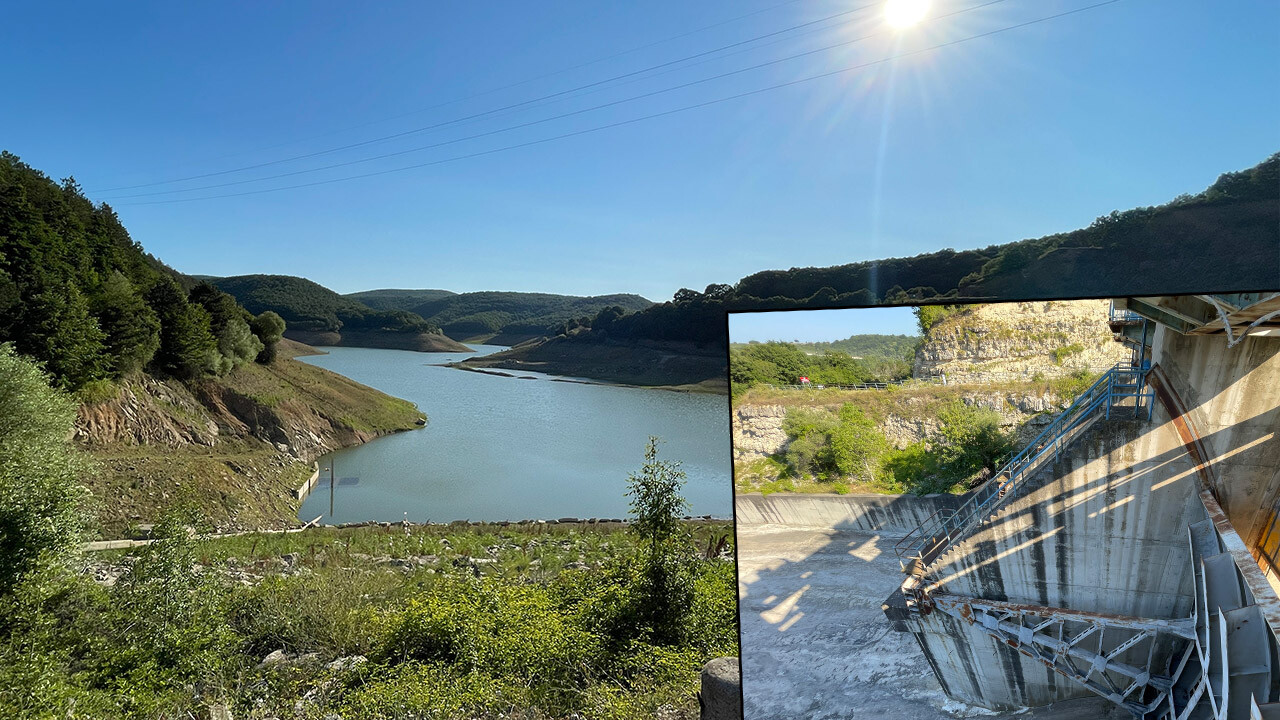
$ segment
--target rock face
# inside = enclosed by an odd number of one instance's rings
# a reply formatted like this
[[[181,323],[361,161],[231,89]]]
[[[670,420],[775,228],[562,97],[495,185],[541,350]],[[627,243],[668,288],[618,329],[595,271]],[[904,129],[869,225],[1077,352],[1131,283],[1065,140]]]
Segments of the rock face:
[[[1066,408],[1073,399],[1050,393],[1030,394],[1023,392],[974,389],[960,395],[959,400],[967,405],[993,410],[1000,415],[1002,429],[1016,434],[1016,442],[1020,445],[1033,439],[1055,414]],[[736,409],[733,415],[733,444],[735,462],[748,462],[784,451],[789,441],[782,426],[787,408],[781,405],[744,405]],[[905,412],[888,412],[878,423],[879,429],[894,448],[901,449],[937,434],[940,428],[939,420],[926,412],[911,412],[909,407],[918,402],[918,398],[904,398]],[[835,413],[839,406],[831,406],[828,410]]]
[[[273,408],[217,382],[205,382],[188,386],[173,380],[159,380],[145,376],[123,382],[116,398],[104,402],[79,406],[74,438],[85,446],[132,445],[154,445],[175,448],[193,445],[212,447],[225,440],[254,438],[275,447],[281,454],[308,462],[336,448],[367,442],[375,434],[355,430],[339,421],[325,416],[299,402],[286,401]]]
[[[781,451],[787,444],[788,439],[781,426],[786,414],[786,407],[779,405],[746,405],[734,410],[732,424],[732,441],[736,460],[752,460],[765,457]]]
[[[1107,322],[1109,305],[1107,300],[1078,300],[1007,303],[982,305],[945,319],[930,329],[916,356],[913,368],[913,376],[945,375],[949,384],[1031,380],[1063,377],[1081,369],[1102,370],[1128,358],[1128,350],[1114,341]]]

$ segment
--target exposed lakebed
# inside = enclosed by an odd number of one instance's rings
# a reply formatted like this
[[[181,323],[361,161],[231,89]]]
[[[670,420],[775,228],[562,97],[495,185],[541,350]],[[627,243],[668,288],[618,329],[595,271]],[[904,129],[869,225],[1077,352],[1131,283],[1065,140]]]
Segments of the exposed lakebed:
[[[443,367],[448,363],[505,349],[480,345],[471,353],[432,353],[347,347],[323,348],[328,354],[297,358],[416,404],[431,418],[426,428],[385,437],[320,458],[321,479],[298,513],[304,521],[323,515],[323,522],[396,521],[406,517],[413,522],[490,521],[570,517],[620,518],[628,514],[627,475],[640,469],[648,436],[661,438],[659,458],[680,462],[689,479],[683,490],[692,515],[732,516],[729,399],[725,396],[563,381],[541,373],[510,371],[510,377]],[[329,462],[337,466],[334,511],[330,517]]]

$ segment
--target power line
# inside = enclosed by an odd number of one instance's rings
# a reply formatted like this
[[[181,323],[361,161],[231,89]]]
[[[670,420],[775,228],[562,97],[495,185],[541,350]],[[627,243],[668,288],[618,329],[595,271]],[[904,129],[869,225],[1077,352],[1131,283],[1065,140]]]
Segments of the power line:
[[[691,55],[524,101],[454,119],[350,144],[241,167],[166,180],[97,190],[92,192],[110,192],[150,187],[230,174],[318,156],[364,146],[423,132],[517,108],[671,66],[817,24],[872,8],[875,4],[867,4],[831,15]]]
[[[1120,0],[1107,0],[1094,4],[911,51],[868,62],[732,95],[647,115],[535,140],[437,160],[362,174],[279,187],[195,198],[185,198],[127,203],[123,206],[181,203],[268,193],[355,180],[459,161],[537,145],[592,133],[710,106],[875,66],[916,55],[1003,33],[1095,9],[1120,2]]]
[[[522,80],[414,110],[332,130],[303,138],[297,138],[252,150],[227,153],[208,159],[213,160],[269,150],[301,142],[323,138],[337,134],[423,113],[428,111],[482,97],[583,68],[687,37],[799,2],[801,0],[786,0],[780,3],[664,38]],[[114,187],[100,192],[143,187],[148,185]]]
[[[517,130],[679,90],[838,48],[848,46],[889,32],[881,31],[864,36],[738,69],[625,98],[544,118],[422,146],[322,166],[255,178],[211,184],[186,189],[157,191],[115,196],[116,200],[200,191],[291,177],[381,160]],[[1007,1],[1005,0],[990,0],[984,3],[934,17],[928,21],[935,21],[962,14]]]

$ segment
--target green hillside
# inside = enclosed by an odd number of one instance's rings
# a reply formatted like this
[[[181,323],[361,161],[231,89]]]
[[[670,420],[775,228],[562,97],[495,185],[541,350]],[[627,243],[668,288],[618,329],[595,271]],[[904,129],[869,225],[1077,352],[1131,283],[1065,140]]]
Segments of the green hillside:
[[[735,287],[737,295],[758,298],[786,298],[794,307],[898,303],[934,299],[1025,299],[1086,296],[1175,294],[1214,291],[1251,291],[1275,286],[1280,258],[1280,153],[1249,169],[1225,174],[1202,193],[1181,196],[1164,205],[1113,212],[1097,219],[1088,228],[963,252],[948,250],[907,258],[896,258],[830,267],[764,271],[742,278]]]
[[[489,291],[442,295],[445,291],[429,290],[413,291],[391,290],[375,290],[345,296],[361,300],[372,297],[382,306],[413,312],[441,328],[446,335],[458,339],[498,334],[529,337],[551,334],[562,324],[595,315],[605,308],[617,307],[626,312],[634,312],[651,306],[652,302],[635,294],[616,294],[597,296],[574,296],[539,293]]]
[[[270,362],[285,325],[278,316],[259,309],[252,313],[209,284],[183,277],[146,253],[129,235],[110,206],[91,204],[71,177],[59,184],[7,152],[0,154],[0,342],[12,342],[17,352],[40,360],[58,385],[71,390],[91,386],[104,393],[111,382],[142,372],[184,380],[223,376],[245,363]]]
[[[393,310],[397,309],[406,310],[426,302],[456,295],[454,292],[441,289],[379,289],[345,294],[344,297],[358,301],[372,308],[380,310]]]
[[[913,357],[920,340],[918,336],[873,334],[858,334],[841,340],[825,342],[795,343],[796,347],[804,352],[813,354],[842,353],[858,358],[871,359],[892,359],[897,360]]]
[[[338,331],[342,329],[379,330],[394,332],[436,332],[438,328],[415,314],[401,310],[377,310],[359,301],[341,295],[305,278],[291,276],[255,274],[212,279],[213,283],[220,289],[231,294],[252,311],[272,310],[280,314],[293,329],[311,331]]]

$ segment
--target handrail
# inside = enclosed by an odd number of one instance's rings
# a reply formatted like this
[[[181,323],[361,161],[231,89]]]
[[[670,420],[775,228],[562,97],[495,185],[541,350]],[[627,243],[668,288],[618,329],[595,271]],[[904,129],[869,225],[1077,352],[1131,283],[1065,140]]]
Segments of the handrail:
[[[837,389],[843,390],[886,389],[890,386],[899,386],[914,382],[922,382],[934,384],[945,384],[943,375],[931,375],[926,377],[880,382],[870,382],[847,385],[825,384],[818,383],[777,385],[773,384],[765,384],[770,389],[797,390]]]
[[[1139,314],[1126,308],[1117,310],[1114,299],[1109,306],[1109,323],[1120,323],[1141,322],[1146,319]]]
[[[1057,458],[1065,445],[1064,439],[1101,409],[1105,408],[1105,417],[1110,418],[1112,408],[1117,400],[1133,397],[1135,414],[1146,399],[1150,407],[1151,393],[1145,391],[1144,377],[1149,367],[1145,363],[1139,366],[1114,365],[1080,395],[1027,445],[1010,459],[989,479],[971,493],[968,499],[957,509],[937,511],[895,544],[895,551],[905,572],[910,564],[915,575],[923,575],[927,564],[994,510],[1007,497],[1015,494],[1032,470],[1051,450]]]

